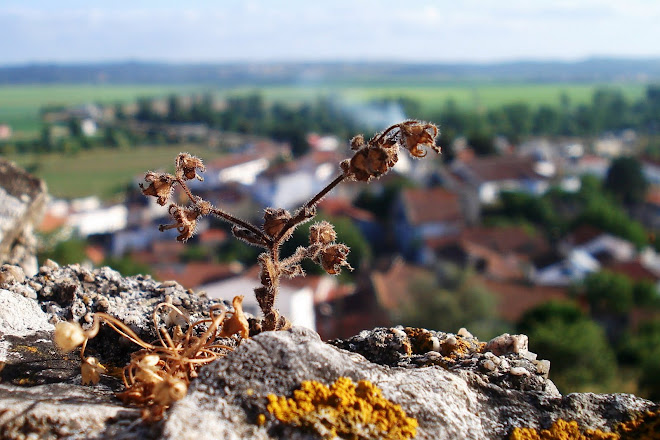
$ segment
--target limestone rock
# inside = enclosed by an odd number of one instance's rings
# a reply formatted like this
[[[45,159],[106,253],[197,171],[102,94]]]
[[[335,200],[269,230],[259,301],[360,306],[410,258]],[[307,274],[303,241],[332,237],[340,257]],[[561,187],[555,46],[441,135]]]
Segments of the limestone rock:
[[[33,232],[46,207],[47,193],[45,182],[29,174],[11,162],[0,158],[0,263],[8,263],[21,266],[25,273],[29,275],[35,274],[37,270],[36,249],[36,238]]]
[[[155,304],[166,300],[186,310],[193,320],[202,317],[213,301],[182,288],[175,282],[160,283],[143,276],[125,278],[109,268],[88,270],[77,265],[61,267],[53,263],[43,266],[38,274],[19,283],[16,279],[0,291],[0,356],[0,439],[54,438],[143,439],[318,439],[314,432],[283,424],[268,412],[268,395],[291,397],[304,381],[314,380],[329,386],[340,377],[370,381],[382,390],[383,396],[419,422],[416,439],[506,439],[515,427],[547,428],[555,419],[575,420],[584,428],[607,430],[645,410],[658,410],[658,404],[630,395],[560,394],[547,375],[547,364],[526,349],[525,335],[503,335],[490,344],[480,342],[466,331],[455,334],[403,327],[370,329],[346,340],[323,342],[314,331],[297,327],[287,331],[263,333],[242,342],[232,352],[201,369],[198,377],[191,382],[187,396],[170,407],[162,421],[150,424],[142,420],[140,409],[126,406],[113,396],[122,386],[116,376],[103,374],[98,385],[81,387],[80,359],[76,352],[64,355],[55,349],[52,342],[52,323],[72,318],[88,326],[87,317],[99,309],[123,320],[148,340],[154,339],[150,315]],[[113,331],[105,331],[91,341],[88,348],[103,364],[121,368],[134,346],[123,344]]]

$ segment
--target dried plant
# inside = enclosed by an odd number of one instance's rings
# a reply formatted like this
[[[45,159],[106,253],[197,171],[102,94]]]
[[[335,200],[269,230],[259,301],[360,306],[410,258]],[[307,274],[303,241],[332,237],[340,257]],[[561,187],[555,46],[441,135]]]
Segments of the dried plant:
[[[91,328],[85,331],[78,323],[62,322],[57,325],[54,334],[54,342],[62,351],[69,352],[80,346],[82,384],[97,384],[100,379],[100,375],[107,370],[95,357],[85,357],[85,350],[88,340],[97,336],[102,322],[143,349],[132,354],[129,364],[123,370],[123,381],[126,389],[117,396],[125,402],[145,407],[143,411],[143,418],[150,420],[158,420],[169,405],[185,396],[191,379],[197,376],[197,372],[200,367],[222,356],[233,348],[221,343],[220,339],[238,334],[244,338],[248,338],[248,324],[242,310],[242,295],[233,299],[234,311],[228,316],[222,305],[213,305],[210,309],[208,318],[191,323],[184,313],[172,304],[165,302],[159,304],[154,310],[152,316],[153,323],[158,335],[158,342],[153,344],[144,341],[122,322],[110,315],[103,313],[95,313]],[[167,320],[171,323],[182,322],[186,331],[179,325],[174,325],[170,335],[165,326],[159,324],[159,313],[162,309],[169,309]]]
[[[426,156],[425,146],[440,154],[440,148],[434,144],[439,131],[435,125],[412,120],[392,125],[366,142],[362,134],[355,137],[350,141],[351,149],[355,151],[352,158],[343,161],[340,165],[341,173],[316,195],[292,214],[285,209],[265,208],[263,225],[259,227],[238,218],[216,207],[191,192],[186,182],[193,179],[203,180],[196,171],[205,171],[202,160],[183,152],[175,160],[175,174],[148,172],[145,176],[148,187],[141,186],[144,195],[156,197],[160,206],[167,204],[176,185],[186,194],[190,202],[188,206],[170,204],[168,212],[174,220],[173,224],[160,226],[161,231],[176,228],[179,233],[177,240],[186,241],[194,234],[197,222],[200,217],[211,214],[231,224],[233,236],[247,243],[265,250],[258,258],[261,286],[255,289],[255,294],[264,317],[261,326],[261,330],[277,330],[289,328],[290,324],[274,307],[281,278],[291,278],[305,274],[300,263],[306,258],[318,262],[328,274],[339,274],[343,266],[352,270],[346,259],[350,250],[345,244],[336,243],[336,234],[332,225],[326,222],[317,223],[310,228],[310,245],[298,248],[291,256],[281,259],[280,246],[293,235],[295,228],[315,217],[317,204],[330,191],[344,181],[361,181],[368,182],[388,172],[397,161],[399,148],[405,148],[415,159]]]

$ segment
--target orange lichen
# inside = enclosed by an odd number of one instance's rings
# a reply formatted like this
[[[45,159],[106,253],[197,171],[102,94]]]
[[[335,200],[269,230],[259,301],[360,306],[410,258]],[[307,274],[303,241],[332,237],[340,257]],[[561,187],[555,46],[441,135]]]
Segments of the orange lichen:
[[[597,430],[591,430],[581,431],[577,422],[573,421],[567,421],[559,419],[548,429],[538,431],[532,428],[515,428],[510,436],[510,440],[617,440],[621,437],[614,433],[608,433]]]
[[[268,411],[279,421],[296,426],[313,430],[325,439],[339,438],[362,439],[382,439],[401,440],[415,437],[417,425],[416,419],[407,417],[401,407],[384,398],[380,389],[368,381],[359,381],[357,387],[350,378],[341,377],[329,387],[315,381],[306,381],[301,384],[301,389],[294,391],[293,399],[281,396],[269,395]]]
[[[616,429],[617,433],[619,433],[622,440],[643,439],[652,440],[652,439],[656,440],[660,439],[660,411],[652,412],[648,411],[638,417],[630,421],[619,424]]]
[[[560,419],[554,422],[550,428],[538,431],[532,428],[515,428],[508,439],[513,440],[631,440],[635,439],[646,440],[656,440],[660,439],[660,412],[647,412],[630,421],[620,423],[614,428],[613,432],[604,432],[600,430],[581,430],[577,422],[573,421],[568,422],[564,420]]]

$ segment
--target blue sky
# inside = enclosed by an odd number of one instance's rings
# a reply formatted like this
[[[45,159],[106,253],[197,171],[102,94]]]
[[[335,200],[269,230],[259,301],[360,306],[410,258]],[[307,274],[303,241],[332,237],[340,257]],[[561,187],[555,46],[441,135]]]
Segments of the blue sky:
[[[87,0],[0,0],[0,65],[30,62],[71,62],[133,60],[180,62],[364,60],[433,62],[577,59],[594,56],[660,57],[660,0],[497,0],[408,1],[344,0],[315,1],[311,0],[218,0],[210,1],[132,0],[99,1]]]

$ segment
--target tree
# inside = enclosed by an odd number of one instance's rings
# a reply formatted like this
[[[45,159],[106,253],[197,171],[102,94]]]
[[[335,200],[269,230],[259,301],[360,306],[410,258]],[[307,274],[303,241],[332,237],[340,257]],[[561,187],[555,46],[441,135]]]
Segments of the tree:
[[[603,187],[615,197],[618,201],[628,205],[633,205],[641,203],[644,199],[648,186],[648,184],[642,170],[641,164],[635,157],[621,157],[613,160],[607,174]]]
[[[590,306],[593,313],[598,314],[602,313],[624,315],[632,308],[633,302],[633,284],[631,280],[624,275],[606,271],[602,271],[590,274],[584,279],[584,294]]]
[[[617,367],[613,350],[608,343],[603,329],[583,314],[576,306],[565,303],[550,302],[536,307],[525,313],[521,319],[519,329],[528,335],[530,343],[530,350],[538,354],[541,359],[548,359],[551,363],[550,377],[562,393],[591,389],[606,386],[615,375]]]

